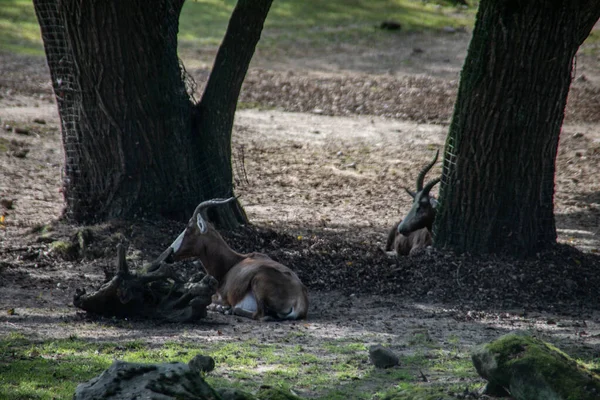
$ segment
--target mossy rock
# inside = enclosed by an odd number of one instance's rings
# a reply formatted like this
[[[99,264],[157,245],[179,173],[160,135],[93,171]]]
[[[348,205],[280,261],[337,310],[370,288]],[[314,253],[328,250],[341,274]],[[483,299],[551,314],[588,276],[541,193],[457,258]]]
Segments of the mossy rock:
[[[514,333],[503,336],[492,342],[477,348],[472,356],[473,363],[479,374],[489,381],[504,388],[517,400],[596,400],[600,398],[600,376],[574,360],[564,353],[553,346],[539,339],[526,334]]]
[[[79,256],[79,245],[75,243],[63,241],[55,241],[50,244],[50,248],[52,252],[61,258],[65,260],[76,260]]]

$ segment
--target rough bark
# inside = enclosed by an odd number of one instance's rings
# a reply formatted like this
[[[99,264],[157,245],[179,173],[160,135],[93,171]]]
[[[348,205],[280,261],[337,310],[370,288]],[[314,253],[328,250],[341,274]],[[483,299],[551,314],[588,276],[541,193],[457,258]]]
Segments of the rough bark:
[[[575,53],[600,16],[600,1],[543,1],[481,0],[473,35],[462,72],[459,90],[446,147],[443,176],[440,192],[440,203],[434,228],[434,241],[437,247],[446,247],[461,252],[484,253],[505,251],[520,255],[530,254],[556,243],[556,230],[553,211],[555,162]]]
[[[212,302],[212,295],[216,293],[218,283],[215,278],[202,272],[193,273],[189,278],[185,278],[174,271],[179,270],[172,264],[164,263],[170,257],[170,252],[165,252],[153,263],[156,268],[146,268],[153,271],[146,273],[134,273],[130,271],[125,259],[125,248],[119,244],[117,259],[117,272],[115,276],[96,291],[88,295],[84,289],[78,289],[74,297],[74,305],[79,308],[91,313],[112,317],[135,317],[159,320],[171,322],[193,322],[205,317],[207,313],[206,307]]]
[[[231,133],[239,94],[250,62],[260,38],[264,23],[273,0],[239,0],[231,16],[225,36],[216,56],[213,68],[201,100],[197,105],[198,128],[200,135],[200,141],[205,144],[203,150],[206,158],[223,175],[211,177],[218,180],[231,179]],[[245,214],[237,201],[226,207],[220,207],[212,210],[211,220],[218,226],[228,228],[234,227],[237,223],[232,217],[245,220]],[[216,197],[228,198],[227,193],[218,193]],[[215,184],[219,182],[212,182],[208,184]]]
[[[67,205],[66,215],[79,222],[93,222],[117,217],[126,218],[157,213],[185,220],[200,201],[216,197],[230,197],[233,193],[230,140],[237,98],[271,2],[253,2],[241,0],[233,15],[202,102],[196,106],[187,94],[177,51],[178,18],[185,0],[156,0],[151,7],[141,0],[119,1],[35,0],[34,4],[40,23],[60,115],[66,159],[64,179],[64,192]],[[216,224],[227,227],[233,227],[246,220],[243,210],[237,202],[232,208],[222,211]]]

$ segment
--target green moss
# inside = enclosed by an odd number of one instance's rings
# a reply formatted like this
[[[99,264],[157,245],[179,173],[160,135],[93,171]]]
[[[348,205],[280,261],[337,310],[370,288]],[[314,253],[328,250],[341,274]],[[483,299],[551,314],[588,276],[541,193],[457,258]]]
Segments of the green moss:
[[[507,387],[516,371],[536,371],[540,378],[550,385],[556,393],[560,393],[565,399],[573,400],[589,398],[589,390],[593,388],[600,394],[600,376],[555,347],[534,337],[522,334],[509,334],[487,345],[488,350],[497,355],[498,371],[506,371],[497,376],[497,383]]]
[[[79,252],[79,248],[78,244],[73,243],[64,241],[55,241],[50,244],[50,248],[53,253],[66,260],[73,260],[78,258]]]
[[[9,147],[9,140],[8,140],[4,138],[0,137],[0,152],[4,152],[8,151]]]

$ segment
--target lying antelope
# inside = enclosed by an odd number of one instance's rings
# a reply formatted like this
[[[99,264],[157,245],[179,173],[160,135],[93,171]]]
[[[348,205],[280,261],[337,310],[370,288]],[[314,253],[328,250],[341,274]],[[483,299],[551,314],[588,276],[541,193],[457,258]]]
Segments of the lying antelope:
[[[208,207],[225,204],[236,198],[227,199],[216,199],[203,202],[197,206],[186,228],[171,245],[173,260],[179,260],[192,257],[198,257],[209,274],[216,278],[219,283],[218,292],[225,306],[231,306],[234,314],[250,318],[268,320],[276,319],[283,320],[292,320],[306,318],[308,306],[307,290],[297,275],[289,268],[260,253],[240,254],[231,249],[217,231],[208,221],[206,214]]]
[[[413,204],[409,212],[406,217],[395,225],[389,232],[385,250],[388,251],[395,250],[398,255],[411,255],[420,250],[432,244],[432,236],[431,232],[436,213],[437,200],[430,193],[431,189],[440,181],[440,177],[435,179],[423,186],[425,176],[436,163],[439,155],[439,149],[432,162],[425,166],[420,172],[417,179],[415,192],[405,188],[406,192],[414,199]]]

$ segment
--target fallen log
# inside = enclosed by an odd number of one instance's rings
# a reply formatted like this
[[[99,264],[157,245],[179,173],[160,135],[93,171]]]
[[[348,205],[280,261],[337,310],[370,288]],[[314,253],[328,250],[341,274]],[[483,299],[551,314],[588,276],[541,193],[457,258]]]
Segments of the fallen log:
[[[117,247],[117,272],[112,278],[93,293],[88,294],[85,289],[77,289],[75,294],[73,303],[77,307],[88,312],[105,316],[128,317],[137,317],[174,322],[190,322],[206,317],[207,313],[206,308],[212,301],[212,295],[216,293],[218,283],[215,278],[200,270],[196,271],[186,278],[177,272],[176,264],[170,264],[166,262],[170,255],[169,251],[164,253],[152,264],[152,272],[134,272],[130,270],[125,258],[126,248],[120,243]]]

